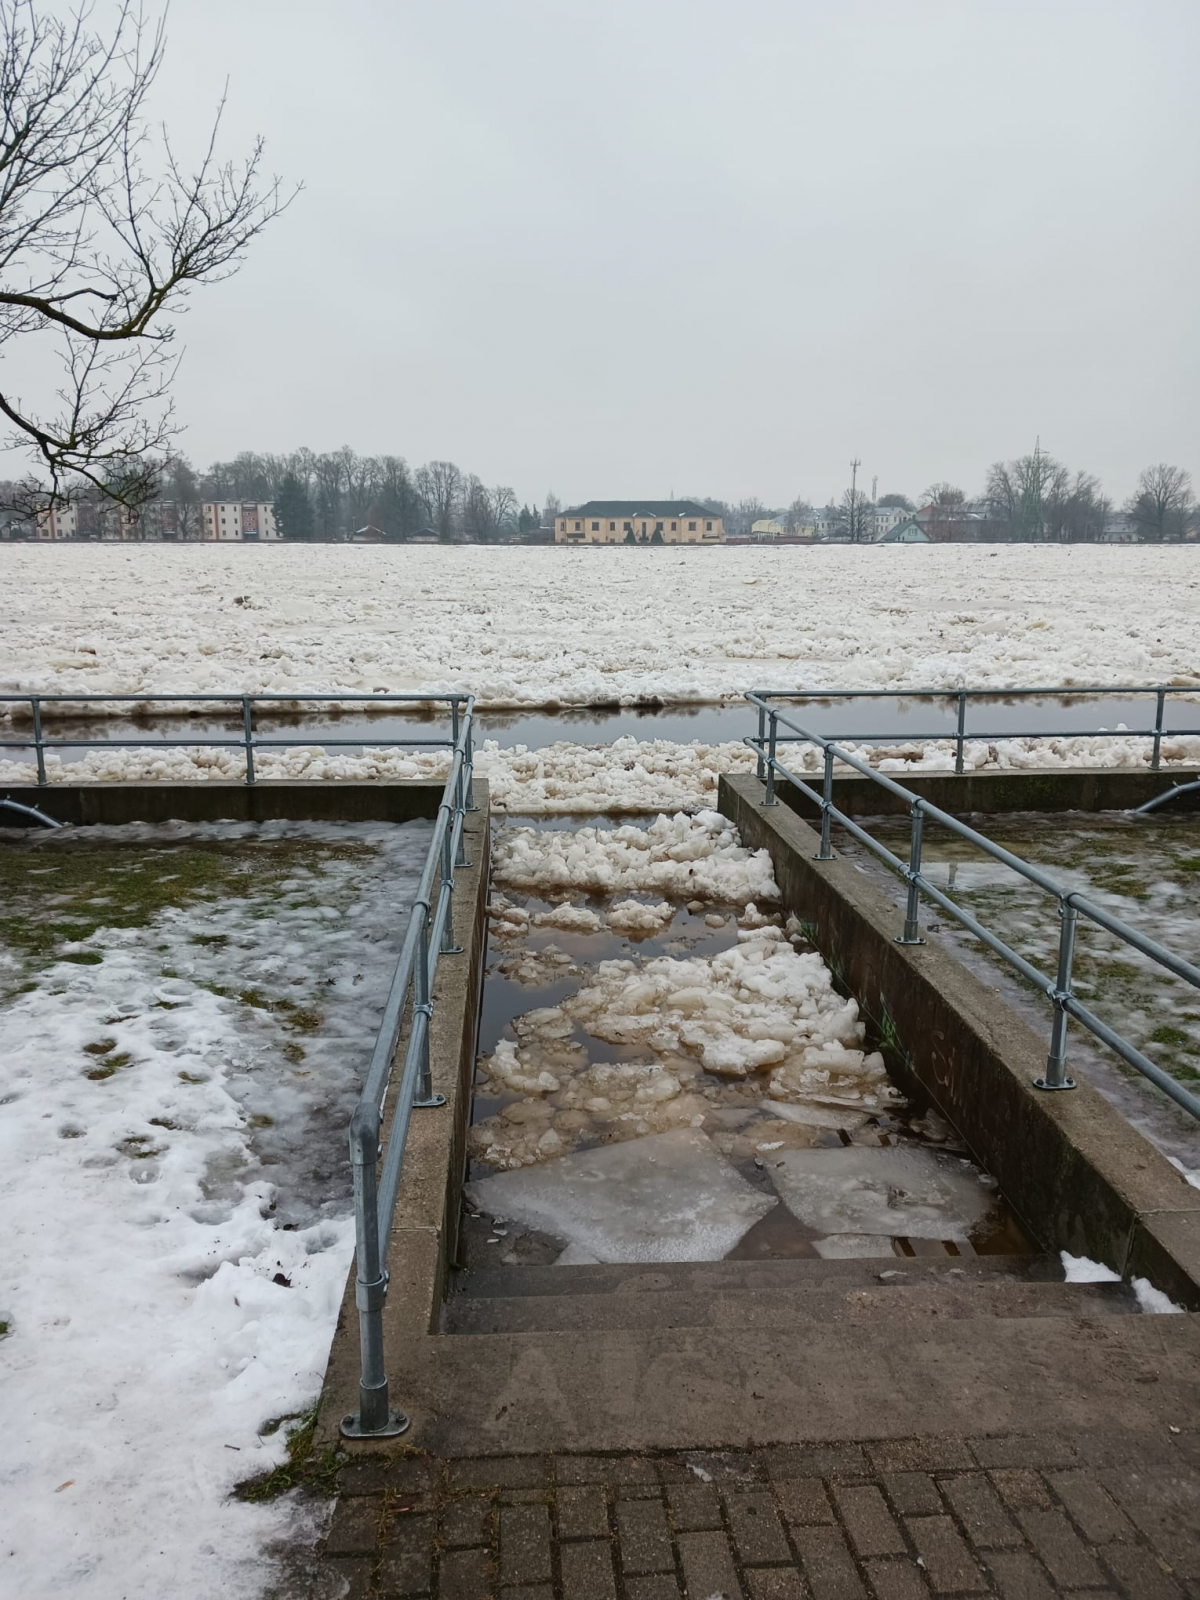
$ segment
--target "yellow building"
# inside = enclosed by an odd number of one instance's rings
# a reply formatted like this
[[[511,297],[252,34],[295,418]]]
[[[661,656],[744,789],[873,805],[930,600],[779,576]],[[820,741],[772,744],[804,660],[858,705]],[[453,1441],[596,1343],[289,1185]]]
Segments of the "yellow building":
[[[561,511],[555,519],[555,542],[562,544],[711,544],[724,542],[723,519],[698,502],[687,500],[664,501],[593,501]]]

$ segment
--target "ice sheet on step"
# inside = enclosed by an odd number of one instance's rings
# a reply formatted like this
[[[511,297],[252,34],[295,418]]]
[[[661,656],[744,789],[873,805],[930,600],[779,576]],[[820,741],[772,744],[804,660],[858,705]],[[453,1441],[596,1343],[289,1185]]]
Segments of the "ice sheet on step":
[[[726,1255],[775,1204],[774,1197],[758,1192],[721,1156],[704,1133],[695,1129],[681,1129],[571,1155],[531,1168],[506,1172],[473,1182],[467,1189],[472,1202],[485,1212],[563,1238],[572,1259],[619,1263],[717,1260]]]
[[[781,1198],[800,1222],[824,1235],[872,1235],[946,1240],[965,1239],[993,1206],[994,1188],[974,1167],[956,1157],[921,1148],[852,1146],[844,1148],[793,1149],[781,1152],[768,1170]]]

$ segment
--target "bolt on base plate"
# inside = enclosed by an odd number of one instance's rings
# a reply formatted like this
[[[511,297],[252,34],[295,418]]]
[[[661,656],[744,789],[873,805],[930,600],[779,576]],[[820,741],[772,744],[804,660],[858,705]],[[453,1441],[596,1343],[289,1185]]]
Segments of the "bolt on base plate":
[[[1078,1087],[1075,1079],[1066,1076],[1061,1083],[1050,1083],[1045,1078],[1039,1077],[1031,1080],[1035,1088],[1045,1091],[1070,1090]]]
[[[414,1109],[437,1108],[445,1106],[446,1102],[445,1096],[440,1094],[434,1094],[424,1099],[414,1099],[412,1103]]]
[[[372,1439],[396,1437],[407,1431],[410,1426],[410,1419],[401,1409],[389,1410],[387,1422],[384,1427],[364,1432],[358,1414],[350,1414],[343,1417],[340,1426],[340,1435],[350,1438]]]

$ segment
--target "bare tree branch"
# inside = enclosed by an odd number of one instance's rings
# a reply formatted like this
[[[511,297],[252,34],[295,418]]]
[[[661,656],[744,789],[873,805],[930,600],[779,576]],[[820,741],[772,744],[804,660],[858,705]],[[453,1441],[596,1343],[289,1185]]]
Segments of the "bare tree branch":
[[[165,40],[161,21],[150,25],[132,0],[124,0],[104,37],[91,29],[91,6],[83,4],[65,20],[40,14],[38,0],[0,0],[0,353],[15,338],[48,340],[65,376],[55,399],[39,404],[3,388],[0,411],[13,427],[12,444],[26,446],[49,476],[51,497],[62,496],[64,479],[76,473],[106,493],[123,492],[131,460],[165,452],[175,432],[167,391],[174,373],[174,324],[195,285],[219,282],[236,270],[251,243],[296,195],[262,173],[263,143],[258,139],[242,162],[222,161],[218,153],[224,94],[199,163],[190,170],[177,158],[166,130],[152,131],[146,116],[146,100],[161,67]]]

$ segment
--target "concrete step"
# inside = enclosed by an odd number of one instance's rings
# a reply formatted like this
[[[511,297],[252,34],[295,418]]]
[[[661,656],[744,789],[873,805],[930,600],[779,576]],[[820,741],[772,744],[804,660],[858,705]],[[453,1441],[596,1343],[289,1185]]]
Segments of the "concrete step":
[[[600,1332],[681,1328],[743,1330],[790,1328],[815,1335],[832,1327],[882,1321],[898,1329],[948,1320],[976,1319],[1091,1318],[1136,1311],[1136,1300],[1124,1283],[1076,1284],[1043,1281],[929,1278],[913,1283],[818,1282],[801,1288],[690,1290],[664,1288],[652,1293],[610,1293],[498,1297],[451,1296],[443,1311],[443,1331],[461,1334]]]
[[[703,1263],[664,1263],[629,1265],[503,1265],[470,1268],[454,1276],[450,1294],[465,1293],[475,1298],[656,1293],[660,1291],[726,1292],[808,1287],[821,1284],[900,1285],[929,1281],[968,1282],[1005,1280],[1061,1282],[1063,1269],[1057,1256],[1031,1255],[964,1255],[956,1257],[941,1254],[921,1257],[886,1256],[843,1259],[800,1258],[723,1260]]]

